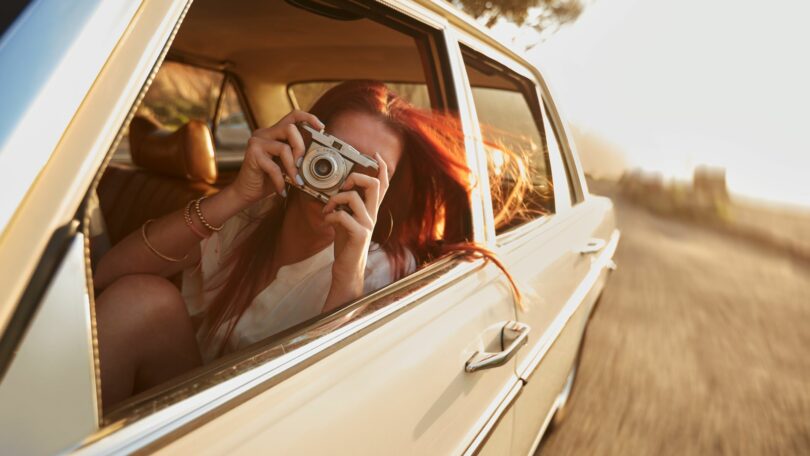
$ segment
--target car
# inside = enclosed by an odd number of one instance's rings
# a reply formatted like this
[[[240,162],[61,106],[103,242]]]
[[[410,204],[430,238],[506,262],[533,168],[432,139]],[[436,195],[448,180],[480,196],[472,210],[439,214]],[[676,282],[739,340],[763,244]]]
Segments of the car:
[[[162,452],[180,454],[533,454],[556,411],[564,406],[572,385],[586,325],[614,265],[612,259],[620,237],[610,199],[590,194],[569,130],[540,71],[474,21],[442,0],[243,0],[33,1],[11,3],[15,13],[0,28],[0,85],[4,93],[0,130],[0,445],[7,454]],[[272,124],[292,109],[306,110],[320,93],[339,82],[358,78],[382,80],[417,106],[456,113],[464,134],[467,163],[476,177],[466,220],[447,220],[446,225],[493,251],[516,281],[522,297],[520,306],[504,272],[485,257],[450,254],[420,266],[416,272],[386,287],[135,396],[109,410],[102,405],[92,271],[103,252],[147,219],[181,207],[192,197],[216,192],[236,176],[251,131]],[[512,191],[516,162],[503,152],[518,149],[527,158],[534,185],[520,214],[506,213],[491,196]]]

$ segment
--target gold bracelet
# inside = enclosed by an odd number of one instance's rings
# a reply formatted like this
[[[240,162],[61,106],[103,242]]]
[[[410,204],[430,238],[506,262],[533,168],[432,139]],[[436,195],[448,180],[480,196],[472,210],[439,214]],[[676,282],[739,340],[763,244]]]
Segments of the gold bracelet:
[[[184,211],[184,216],[185,222],[189,229],[197,236],[202,240],[206,239],[209,236],[203,233],[202,233],[194,226],[191,215],[191,207],[195,201],[191,200],[187,204]]]
[[[188,258],[188,253],[182,258],[178,259],[167,256],[161,253],[154,248],[149,241],[147,235],[147,226],[155,219],[149,219],[142,225],[141,230],[142,238],[145,244],[148,248],[153,253],[160,258],[166,261],[173,262],[179,262],[184,260]]]
[[[224,227],[222,226],[217,227],[210,224],[204,217],[201,210],[201,202],[208,197],[204,195],[194,201],[195,209],[199,219],[204,226],[209,230],[217,232],[221,230]]]

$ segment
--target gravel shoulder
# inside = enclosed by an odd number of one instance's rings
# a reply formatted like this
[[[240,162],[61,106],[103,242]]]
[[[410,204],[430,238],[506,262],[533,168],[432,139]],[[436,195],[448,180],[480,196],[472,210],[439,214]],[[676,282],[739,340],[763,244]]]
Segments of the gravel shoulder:
[[[810,454],[810,266],[786,252],[671,218],[664,218],[615,197],[622,239],[615,259],[620,268],[612,276],[588,329],[579,376],[564,423],[547,437],[537,454],[631,454],[635,455],[704,454]]]

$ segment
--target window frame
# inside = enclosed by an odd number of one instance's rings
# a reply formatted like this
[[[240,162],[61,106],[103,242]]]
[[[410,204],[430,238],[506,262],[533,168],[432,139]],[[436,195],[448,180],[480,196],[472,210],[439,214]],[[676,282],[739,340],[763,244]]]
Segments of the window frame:
[[[215,362],[199,370],[176,378],[154,395],[138,397],[129,405],[102,416],[98,431],[83,442],[82,448],[92,447],[109,451],[138,448],[155,449],[168,439],[187,432],[246,401],[376,328],[423,301],[433,293],[477,270],[486,263],[483,259],[470,259],[463,255],[450,254],[424,265],[420,270],[373,293],[340,307],[325,315],[321,315]],[[453,54],[458,47],[448,31],[446,20],[432,12],[375,4],[376,11],[361,10],[366,17],[388,26],[394,22],[399,28],[410,27],[412,33],[422,34],[430,51],[430,62],[434,77],[426,82],[436,84],[441,105],[451,109],[457,108],[458,88],[454,81]],[[87,194],[95,192],[100,177],[106,169],[133,116],[161,65],[172,40],[168,39],[164,45],[164,52],[157,60],[124,122],[117,125],[119,130],[106,155]],[[355,317],[347,320],[343,326],[312,338],[313,334],[347,315]],[[183,392],[183,386],[208,378],[213,381],[192,391]],[[270,343],[284,340],[303,344],[284,348]],[[467,229],[475,239],[482,234],[473,221]],[[478,209],[474,198],[470,205],[470,216],[475,219]],[[247,362],[242,371],[235,371],[232,367],[236,361]],[[248,105],[245,114],[255,124],[253,114]],[[471,125],[462,117],[461,122],[466,130]],[[88,290],[93,306],[95,292]],[[176,31],[182,23],[181,17],[174,26]],[[241,84],[235,88],[242,97]],[[250,362],[261,359],[257,365]],[[227,379],[220,378],[230,373]]]
[[[459,47],[458,52],[463,64],[463,52],[460,46],[465,46],[472,51],[499,64],[509,71],[533,84],[534,92],[530,105],[536,123],[538,122],[537,113],[544,113],[546,95],[545,84],[537,71],[529,66],[525,66],[492,47],[466,34],[458,40]],[[488,244],[496,247],[500,247],[531,235],[554,218],[558,214],[567,210],[568,204],[567,198],[561,198],[558,191],[554,191],[554,199],[555,211],[525,222],[502,233],[496,233],[488,173],[484,172],[479,178],[485,194],[485,199],[484,203],[487,207],[487,221],[489,237]],[[471,106],[469,110],[473,120],[476,139],[479,149],[485,154],[481,131],[479,125],[477,112],[472,99],[472,87],[466,75],[466,67],[464,71],[465,90]],[[564,172],[549,151],[546,164],[549,168],[552,178],[552,188],[567,180]],[[548,132],[544,131],[545,127],[541,125],[537,127],[545,143]],[[558,138],[561,155],[563,147]],[[541,115],[540,122],[544,119]],[[486,159],[484,155],[484,164]]]
[[[567,125],[560,113],[559,109],[554,101],[548,83],[538,74],[538,86],[543,104],[543,108],[547,114],[550,125],[555,133],[562,157],[563,163],[565,167],[564,174],[569,182],[569,186],[573,192],[571,196],[570,206],[573,207],[583,202],[587,199],[588,191],[581,165]]]
[[[158,67],[158,73],[164,62],[171,62],[219,73],[223,76],[219,86],[213,114],[207,124],[211,132],[212,141],[215,147],[215,158],[218,168],[229,168],[234,164],[234,160],[224,159],[216,155],[216,150],[218,143],[217,131],[221,117],[222,104],[227,85],[231,84],[236,94],[239,105],[245,117],[247,125],[251,132],[258,128],[255,117],[244,91],[244,86],[240,78],[229,68],[233,65],[227,61],[218,61],[184,53],[170,50],[165,59]]]

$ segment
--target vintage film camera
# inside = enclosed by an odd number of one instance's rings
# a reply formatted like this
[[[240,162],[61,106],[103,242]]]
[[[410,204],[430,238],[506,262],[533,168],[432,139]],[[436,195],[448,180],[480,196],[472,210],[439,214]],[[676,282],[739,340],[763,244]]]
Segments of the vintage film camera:
[[[301,122],[298,127],[303,130],[305,142],[306,144],[308,135],[311,140],[299,168],[299,174],[304,182],[303,186],[298,185],[289,178],[285,177],[287,182],[324,203],[328,202],[330,196],[337,194],[348,175],[357,167],[374,170],[374,176],[379,169],[377,162],[372,158],[362,154],[349,144],[331,135],[320,132]]]

